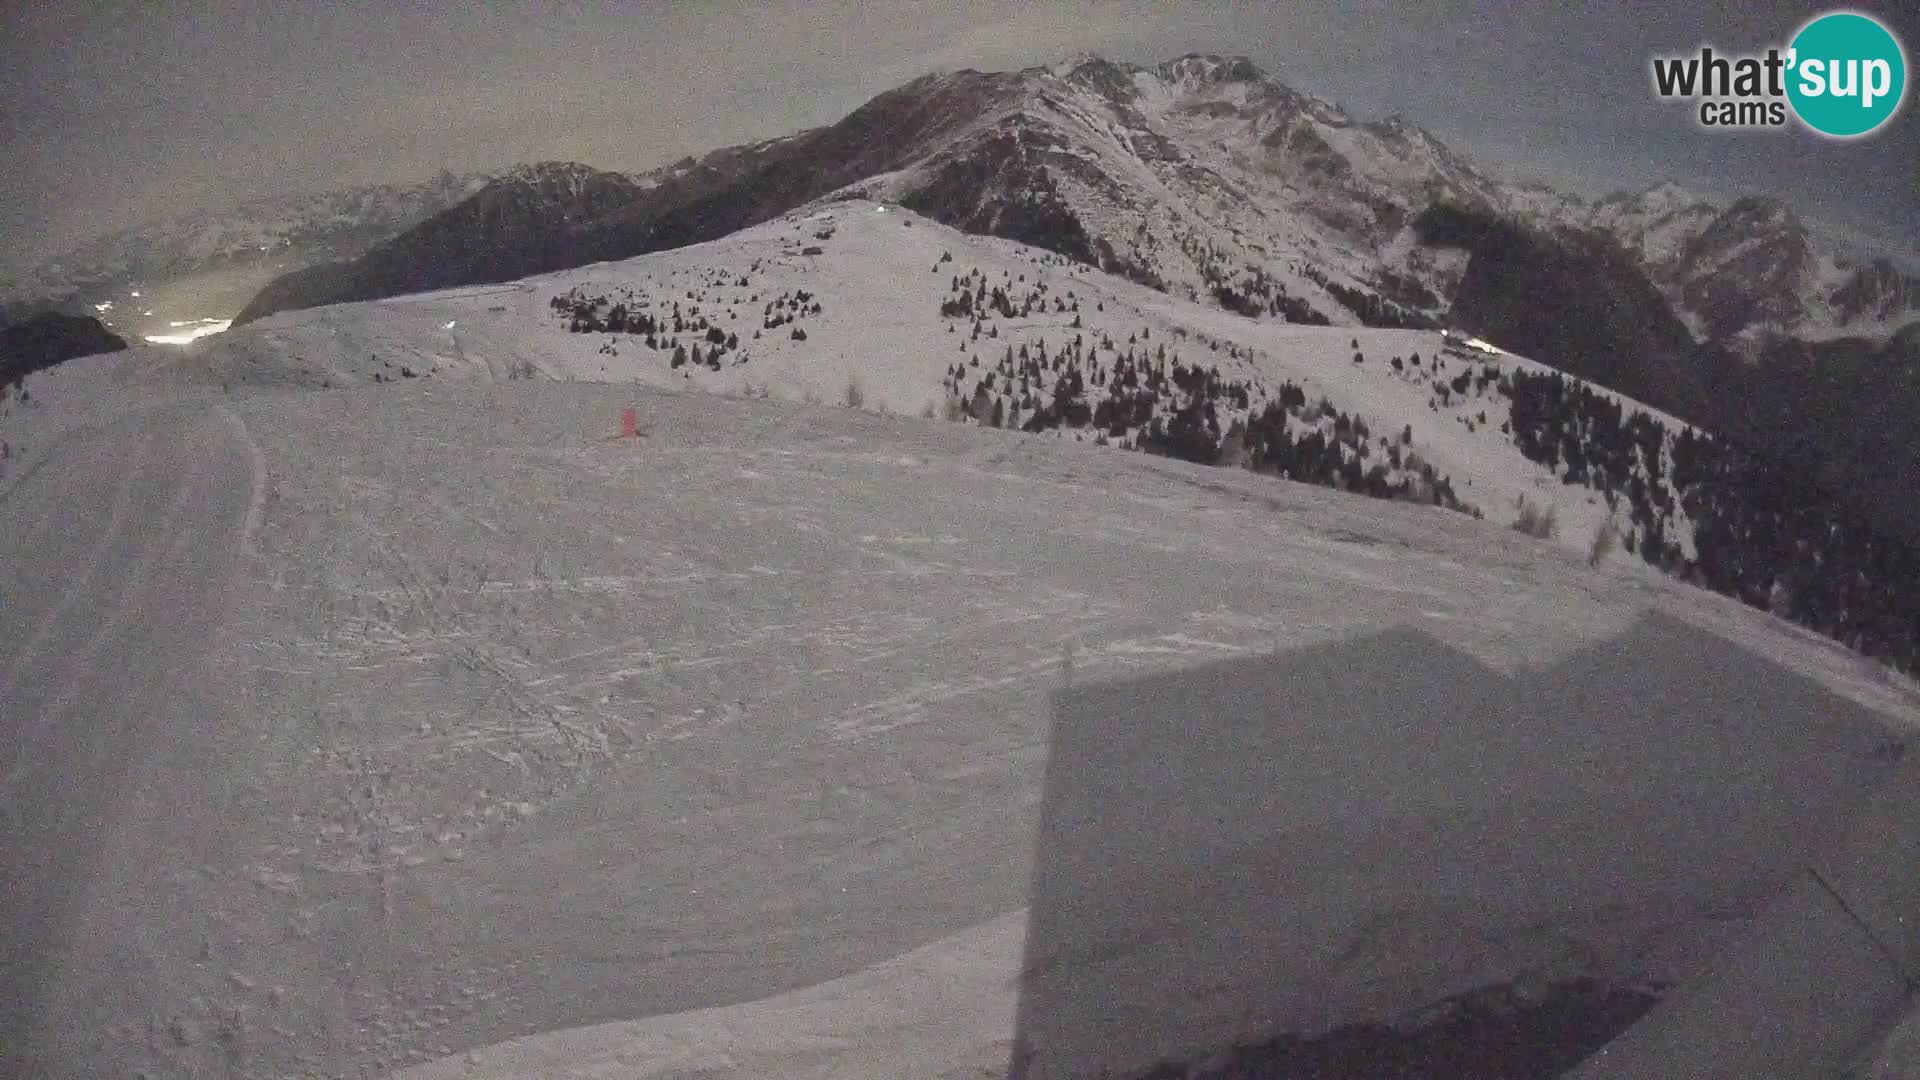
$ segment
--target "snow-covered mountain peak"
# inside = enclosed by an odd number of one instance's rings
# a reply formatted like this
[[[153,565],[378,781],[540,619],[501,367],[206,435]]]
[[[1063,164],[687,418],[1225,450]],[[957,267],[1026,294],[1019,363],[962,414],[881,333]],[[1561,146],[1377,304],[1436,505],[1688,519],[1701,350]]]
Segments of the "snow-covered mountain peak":
[[[544,161],[517,166],[500,177],[498,183],[503,184],[532,186],[554,194],[579,195],[598,178],[610,175],[604,171],[582,163],[565,161]]]
[[[1050,65],[1045,66],[1045,70],[1056,77],[1067,78],[1083,73],[1092,73],[1107,69],[1127,74],[1137,69],[1133,65],[1112,61],[1093,51],[1082,50]]]
[[[1232,83],[1270,84],[1272,79],[1247,57],[1192,53],[1162,63],[1157,70],[1160,77],[1170,85],[1189,90],[1204,87]]]
[[[1664,181],[1638,191],[1620,190],[1600,198],[1594,205],[1595,212],[1637,216],[1652,219],[1699,206],[1712,206],[1711,202],[1702,196],[1672,181]]]
[[[1666,181],[1649,188],[1638,197],[1639,203],[1650,210],[1661,210],[1669,212],[1709,202],[1706,199],[1672,181]]]
[[[501,180],[524,182],[538,182],[556,180],[579,180],[602,171],[583,163],[568,161],[549,160],[519,165],[502,175]]]

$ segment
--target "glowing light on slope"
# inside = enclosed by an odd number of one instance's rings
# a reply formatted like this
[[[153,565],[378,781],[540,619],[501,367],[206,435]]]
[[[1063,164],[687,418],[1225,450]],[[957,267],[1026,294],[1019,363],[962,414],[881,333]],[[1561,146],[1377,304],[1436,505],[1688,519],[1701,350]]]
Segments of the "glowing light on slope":
[[[232,320],[203,320],[191,329],[175,334],[147,335],[144,339],[150,343],[167,344],[186,344],[203,337],[222,332],[230,328]]]
[[[1485,340],[1453,330],[1444,330],[1442,336],[1446,342],[1484,353],[1495,355],[1502,355],[1505,351]]]

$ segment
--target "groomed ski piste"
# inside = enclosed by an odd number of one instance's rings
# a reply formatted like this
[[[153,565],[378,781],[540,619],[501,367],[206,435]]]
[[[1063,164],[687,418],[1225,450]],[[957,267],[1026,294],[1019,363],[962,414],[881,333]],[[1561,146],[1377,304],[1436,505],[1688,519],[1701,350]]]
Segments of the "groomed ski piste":
[[[1057,695],[1406,631],[1515,677],[1608,654],[1649,613],[1729,643],[1755,660],[1751,675],[1652,665],[1652,677],[1738,694],[1743,683],[1832,708],[1756,716],[1750,769],[1718,806],[1755,807],[1746,824],[1807,820],[1799,840],[1723,856],[1746,870],[1710,883],[1656,858],[1612,885],[1626,907],[1538,909],[1535,891],[1478,886],[1468,893],[1486,946],[1469,951],[1381,885],[1419,854],[1412,834],[1325,899],[1324,946],[1357,948],[1365,971],[1304,967],[1346,1010],[1321,1025],[1408,1017],[1462,989],[1603,965],[1611,976],[1689,985],[1769,918],[1797,863],[1839,843],[1849,812],[1886,784],[1915,728],[1915,687],[1824,640],[1618,556],[1589,568],[1586,547],[1606,508],[1522,457],[1498,431],[1498,397],[1429,409],[1434,387],[1387,362],[1440,349],[1438,333],[1278,326],[1194,306],[1003,241],[965,237],[879,203],[823,205],[713,244],[504,285],[284,314],[190,345],[87,358],[35,377],[0,425],[15,453],[0,476],[1,709],[7,893],[6,1044],[48,1075],[451,1076],[987,1076],[1004,1074],[1021,1014],[1031,892],[1049,864],[1041,837]],[[1273,394],[1288,380],[1385,433],[1413,426],[1412,445],[1485,519],[1117,449],[943,418],[948,367],[1044,337],[1054,350],[1077,334],[1160,346]],[[1373,836],[1412,820],[1502,822],[1516,804],[1580,811],[1599,849],[1641,847],[1678,781],[1658,769],[1571,800],[1552,760],[1523,758],[1496,799],[1438,769],[1381,803],[1274,807]],[[575,289],[730,312],[720,370],[671,363],[630,334],[574,333],[553,299]],[[938,312],[957,274],[1041,278],[1080,311],[995,320],[993,337]],[[1316,736],[1315,752],[1351,764],[1394,755],[1361,726]],[[1559,544],[1505,527],[1521,495],[1559,507]],[[1892,1035],[1872,1076],[1899,1076],[1911,1030]],[[768,303],[803,292],[807,314],[768,330]],[[614,439],[630,406],[644,436]]]

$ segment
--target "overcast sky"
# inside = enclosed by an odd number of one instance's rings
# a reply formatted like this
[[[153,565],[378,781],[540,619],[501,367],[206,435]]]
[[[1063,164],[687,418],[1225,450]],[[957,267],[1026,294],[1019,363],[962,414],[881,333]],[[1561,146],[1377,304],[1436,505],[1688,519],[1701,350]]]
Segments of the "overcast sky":
[[[624,170],[649,167],[706,149],[832,122],[874,95],[930,70],[1006,69],[1051,62],[1082,50],[1147,64],[1192,51],[1248,55],[1279,80],[1338,102],[1365,119],[1400,112],[1495,171],[1592,191],[1671,180],[1714,194],[1778,193],[1808,217],[1911,252],[1920,251],[1920,122],[1911,101],[1890,129],[1847,145],[1796,132],[1706,133],[1684,105],[1653,101],[1646,66],[1652,53],[1780,45],[1819,5],[1776,3],[1394,3],[993,3],[962,0],[858,4],[830,0],[604,4],[174,1],[120,5],[59,0],[0,0],[0,243],[12,265],[122,225],[260,196],[559,158]],[[1851,5],[1883,16],[1913,48],[1920,25],[1884,2]]]

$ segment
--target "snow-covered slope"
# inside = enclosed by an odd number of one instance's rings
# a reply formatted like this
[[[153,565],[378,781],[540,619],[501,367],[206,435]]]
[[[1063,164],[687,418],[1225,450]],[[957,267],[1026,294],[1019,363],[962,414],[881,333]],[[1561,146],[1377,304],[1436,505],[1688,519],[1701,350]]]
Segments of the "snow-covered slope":
[[[1503,428],[1511,406],[1502,377],[1546,370],[1524,358],[1448,345],[1438,332],[1297,326],[1244,317],[1156,291],[1011,241],[963,234],[893,205],[856,199],[823,202],[720,241],[516,282],[278,314],[194,346],[171,362],[181,371],[230,384],[268,382],[334,387],[420,378],[547,379],[636,382],[841,403],[852,386],[867,409],[947,417],[964,408],[978,421],[1056,431],[1071,438],[1135,446],[1174,424],[1182,407],[1192,404],[1214,441],[1286,398],[1288,431],[1299,440],[1317,431],[1354,465],[1348,478],[1380,468],[1379,485],[1448,488],[1462,508],[1503,524],[1512,519],[1522,499],[1557,510],[1562,542],[1584,551],[1611,510],[1605,497],[1523,457]],[[1685,548],[1687,523],[1676,506],[1663,528]],[[1678,434],[1686,425],[1630,402]],[[1108,401],[1143,401],[1136,411],[1102,406]],[[1076,377],[1079,390],[1063,399],[1061,379]]]
[[[1235,462],[1285,478],[1461,509],[1499,523],[1526,524],[1580,551],[1650,562],[1903,665],[1920,662],[1905,597],[1910,555],[1849,502],[1771,475],[1734,444],[1701,435],[1673,417],[1504,353],[1477,353],[1430,331],[1315,327],[1244,316],[1124,280],[1047,251],[946,228],[896,206],[855,198],[830,198],[713,242],[506,283],[281,313],[182,353],[177,366],[214,382],[331,386],[454,376],[643,381],[834,402],[856,397],[865,407],[1052,431],[1203,462]],[[1524,325],[1491,317],[1473,325],[1497,343],[1503,325],[1533,353],[1556,354],[1577,337],[1602,360],[1637,354],[1596,346],[1591,323],[1630,302],[1664,311],[1645,281],[1629,296],[1600,291],[1573,323],[1530,309]],[[1580,298],[1582,264],[1544,260],[1532,288]],[[1500,278],[1477,253],[1465,284]],[[1487,307],[1531,302],[1510,288]],[[1662,334],[1685,342],[1686,329],[1669,316]],[[1604,522],[1620,541],[1608,555]],[[1878,574],[1890,584],[1858,594]]]
[[[1687,977],[1742,928],[1811,833],[1807,783],[1802,734],[1853,776],[1885,768],[1913,691],[1836,646],[1626,561],[1602,565],[1456,513],[1339,495],[1262,476],[965,424],[707,393],[649,356],[650,385],[481,378],[488,366],[525,358],[561,374],[641,360],[558,325],[548,284],[671,279],[681,298],[722,246],[542,282],[514,322],[511,292],[443,296],[278,317],[172,368],[153,347],[79,360],[34,378],[34,398],[1,423],[30,446],[24,467],[0,481],[0,639],[0,813],[0,904],[11,917],[0,955],[57,971],[22,995],[0,980],[0,1023],[26,1022],[50,1076],[369,1075],[439,1057],[429,1075],[925,1076],[1005,1060],[1053,745],[1050,694],[1411,628],[1498,672],[1526,673],[1577,657],[1608,671],[1625,628],[1647,609],[1738,643],[1752,666],[1696,670],[1691,653],[1630,664],[1704,698],[1805,681],[1825,709],[1769,707],[1728,722],[1614,707],[1629,681],[1579,711],[1451,730],[1411,707],[1380,740],[1333,712],[1268,761],[1380,785],[1383,759],[1408,770],[1406,788],[1378,797],[1219,799],[1315,854],[1315,932],[1287,955],[1321,988],[1373,1004],[1345,1017],[1416,1015],[1466,980],[1500,981],[1621,961],[1602,977]],[[938,299],[955,264],[1020,256],[851,204],[835,211],[941,239],[895,269],[936,283],[925,296],[898,280],[899,357],[770,352],[752,358],[793,391],[873,370],[874,395],[932,391],[965,332],[933,326],[930,362],[908,355],[910,302]],[[1434,866],[1427,840],[1447,822],[1505,837],[1544,820],[1567,842],[1632,865],[1569,907],[1515,883],[1600,876],[1549,845],[1430,903],[1410,895],[1402,869]],[[1595,767],[1653,755],[1648,742],[1596,736],[1623,719],[1686,745],[1733,746],[1727,773]],[[1794,824],[1783,845],[1735,846],[1691,814],[1705,797]],[[808,278],[822,302],[805,345],[856,340],[838,316],[881,307]],[[800,218],[759,242],[857,250],[855,220]],[[304,367],[353,386],[248,392],[182,376],[276,371],[283,388]],[[1192,901],[1188,877],[1174,875],[1113,900],[1148,913]],[[1351,365],[1344,336],[1330,356],[1256,353],[1255,368]],[[1553,770],[1486,772],[1485,760],[1521,742]],[[1118,289],[1097,301],[1168,336],[1179,309],[1129,311]],[[1835,713],[1878,713],[1880,743],[1860,745]],[[457,346],[438,329],[469,317],[492,328]],[[504,1039],[611,1022],[635,1022],[485,1050]],[[440,373],[371,386],[408,357]],[[1422,692],[1448,709],[1478,700],[1438,681]],[[1655,845],[1640,822],[1665,810],[1681,821]],[[1469,755],[1453,770],[1420,759],[1436,743]],[[647,437],[616,441],[621,409],[635,408]],[[1743,737],[1760,715],[1787,739]]]

